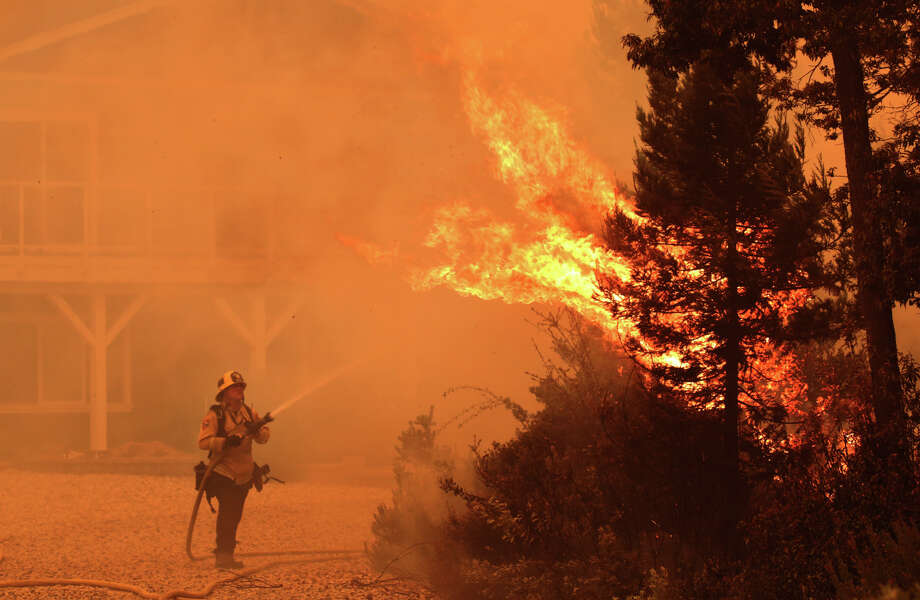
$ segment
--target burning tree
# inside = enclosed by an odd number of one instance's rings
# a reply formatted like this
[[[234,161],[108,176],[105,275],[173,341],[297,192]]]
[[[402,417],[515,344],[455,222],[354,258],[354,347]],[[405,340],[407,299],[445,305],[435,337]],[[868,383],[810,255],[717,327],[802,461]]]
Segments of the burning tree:
[[[419,260],[409,278],[420,289],[444,285],[462,294],[512,303],[561,303],[600,329],[589,343],[561,347],[562,367],[551,369],[531,391],[544,408],[527,416],[513,439],[476,453],[477,483],[465,487],[445,478],[441,488],[466,506],[441,522],[428,522],[427,539],[417,540],[395,525],[411,522],[412,503],[404,503],[378,512],[376,535],[412,548],[425,543],[431,584],[448,598],[751,597],[832,597],[835,592],[868,598],[885,581],[912,586],[917,574],[916,529],[908,523],[893,540],[884,537],[895,513],[876,500],[887,492],[870,471],[824,427],[835,417],[833,399],[863,397],[863,354],[823,357],[824,348],[798,356],[788,346],[800,338],[789,321],[794,314],[812,312],[801,331],[819,331],[819,322],[847,330],[836,314],[800,310],[816,302],[810,291],[826,283],[819,257],[834,220],[842,220],[839,189],[829,196],[827,179],[805,176],[803,133],[780,118],[771,123],[769,106],[758,94],[758,73],[752,67],[725,71],[712,56],[679,78],[653,73],[649,111],[639,112],[643,143],[638,153],[635,201],[622,195],[602,167],[566,136],[565,127],[551,113],[518,96],[497,98],[466,78],[466,103],[471,122],[495,155],[496,175],[514,191],[513,218],[460,202],[441,208],[426,244],[441,260],[434,268]],[[797,399],[807,407],[826,402],[792,445],[787,442],[786,415]],[[619,352],[600,360],[619,336],[659,389],[639,386]],[[752,493],[739,526],[740,447],[744,448],[744,472]],[[610,212],[603,237],[590,223]],[[367,244],[364,255],[398,259]],[[845,272],[848,262],[840,244],[835,259]],[[428,435],[401,437],[434,444]]]
[[[772,372],[776,345],[789,337],[788,318],[821,281],[820,242],[823,225],[822,212],[827,191],[815,177],[808,181],[804,173],[804,135],[800,126],[792,137],[787,121],[779,115],[771,127],[767,102],[758,95],[758,78],[751,67],[726,74],[714,59],[699,63],[682,78],[650,72],[649,111],[638,110],[642,146],[637,150],[635,179],[638,219],[617,209],[607,220],[606,241],[615,253],[631,257],[630,277],[601,276],[602,295],[615,319],[634,322],[636,334],[627,336],[623,344],[650,372],[661,387],[698,407],[724,407],[724,463],[729,481],[738,482],[740,405],[756,420],[782,422],[786,411],[764,393],[777,386],[781,372]],[[730,495],[737,502],[737,486]]]
[[[892,262],[913,266],[909,255],[906,263],[885,250],[891,247],[891,224],[884,221],[892,213],[883,178],[873,154],[873,142],[879,139],[869,119],[885,109],[884,99],[892,92],[904,93],[916,103],[917,3],[894,0],[849,0],[841,2],[802,2],[798,0],[701,2],[682,0],[648,1],[656,30],[646,38],[631,34],[623,38],[633,65],[683,73],[696,61],[714,50],[723,54],[724,64],[745,64],[752,58],[773,78],[769,91],[787,106],[799,109],[832,139],[842,136],[847,174],[847,202],[852,225],[853,265],[860,316],[859,328],[865,332],[865,347],[872,385],[866,404],[872,407],[875,419],[874,435],[882,440],[876,451],[880,458],[892,457],[899,465],[891,470],[904,470],[904,462],[897,458],[904,450],[904,401],[892,315],[893,301],[916,297],[917,278],[909,277],[890,282]],[[911,118],[896,126],[895,135],[910,148],[914,147]],[[813,63],[808,77],[800,77],[794,72],[804,56]],[[908,242],[901,247],[914,254],[916,243]]]

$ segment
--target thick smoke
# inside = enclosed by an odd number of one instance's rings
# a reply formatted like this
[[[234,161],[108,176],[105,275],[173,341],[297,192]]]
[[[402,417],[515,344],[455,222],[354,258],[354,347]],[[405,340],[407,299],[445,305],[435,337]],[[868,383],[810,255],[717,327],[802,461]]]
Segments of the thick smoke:
[[[290,467],[342,459],[387,463],[396,433],[433,403],[444,419],[476,400],[457,395],[441,400],[442,391],[458,384],[483,386],[527,404],[528,372],[540,370],[527,308],[459,297],[447,290],[413,293],[397,268],[369,264],[339,237],[368,240],[387,248],[420,248],[437,206],[459,199],[501,213],[513,199],[496,178],[493,159],[464,116],[462,78],[471,68],[490,91],[521,93],[563,119],[575,139],[627,183],[632,166],[635,107],[644,97],[644,78],[616,51],[619,35],[648,28],[641,2],[446,2],[346,0],[197,0],[193,2],[92,0],[69,2],[0,0],[0,34],[0,180],[23,183],[25,244],[79,244],[87,235],[103,247],[169,256],[181,267],[186,256],[212,253],[225,259],[275,255],[296,286],[268,284],[267,321],[285,324],[268,349],[267,369],[261,378],[254,372],[248,345],[215,306],[214,297],[222,297],[237,315],[249,315],[254,301],[248,286],[154,285],[112,289],[108,309],[116,316],[139,290],[150,298],[109,351],[110,403],[124,402],[129,388],[134,408],[110,415],[109,446],[132,440],[161,440],[191,452],[199,419],[211,401],[216,378],[228,368],[254,374],[247,397],[261,411],[269,410],[338,366],[360,360],[360,365],[285,411],[265,452]],[[84,340],[47,298],[48,289],[33,285],[2,296],[3,372],[8,402],[25,402],[37,395],[37,346],[43,347],[44,398],[71,402],[85,397],[89,350]],[[21,435],[6,446],[24,454],[87,447],[86,414],[8,415]],[[0,184],[0,245],[17,252],[19,187]],[[484,438],[508,436],[514,422],[497,414],[470,425],[455,441],[462,445],[474,425]],[[59,291],[87,323],[91,315],[85,288],[75,284]],[[99,216],[89,232],[82,228],[84,202]],[[591,230],[590,217],[574,212],[580,229]],[[597,16],[611,27],[594,30]],[[36,114],[48,121],[44,134]],[[122,364],[130,351],[133,367]]]
[[[547,103],[595,153],[625,174],[630,166],[633,103],[643,80],[622,65],[612,69],[591,38],[592,6],[587,3],[566,8],[528,3],[421,3],[253,1],[28,3],[5,0],[0,42],[4,149],[0,150],[3,180],[27,181],[25,244],[80,243],[82,201],[93,193],[82,183],[96,176],[95,207],[100,218],[90,236],[101,245],[171,256],[179,266],[185,257],[213,251],[220,257],[249,257],[275,251],[299,285],[268,287],[267,320],[287,322],[268,350],[267,370],[250,385],[247,397],[263,413],[343,363],[362,363],[286,411],[266,452],[291,466],[355,456],[388,462],[394,438],[406,422],[435,403],[444,419],[477,399],[441,393],[454,385],[480,385],[527,402],[528,373],[539,366],[528,309],[458,297],[447,290],[412,293],[397,270],[370,266],[337,239],[338,233],[390,246],[417,247],[426,234],[430,216],[441,203],[462,199],[501,211],[511,198],[495,177],[490,155],[463,115],[462,76],[472,67],[495,89],[513,89]],[[221,296],[236,314],[247,317],[254,301],[247,287],[147,286],[114,289],[108,299],[111,320],[142,290],[150,299],[109,350],[109,402],[117,404],[131,396],[132,410],[109,415],[109,446],[133,440],[162,440],[188,451],[218,375],[229,367],[252,373],[249,347],[214,304]],[[36,344],[43,346],[44,399],[70,402],[86,399],[90,350],[80,335],[38,287],[6,296],[9,402],[27,402],[36,395]],[[23,454],[87,447],[86,414],[13,415],[26,435],[8,446]],[[3,240],[17,245],[16,188],[3,187]],[[92,323],[86,288],[71,285],[62,295],[85,322]],[[482,416],[475,430],[486,439],[508,435],[510,418]],[[21,114],[51,115],[44,135],[37,120],[17,120]],[[77,182],[52,188],[37,182]],[[466,444],[472,424],[455,442]]]

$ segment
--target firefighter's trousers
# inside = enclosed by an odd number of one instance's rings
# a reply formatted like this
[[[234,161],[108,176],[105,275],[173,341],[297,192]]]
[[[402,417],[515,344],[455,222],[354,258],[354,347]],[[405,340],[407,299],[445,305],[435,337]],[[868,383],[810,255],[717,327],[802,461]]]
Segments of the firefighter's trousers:
[[[236,544],[236,532],[241,519],[245,500],[251,486],[251,481],[241,485],[235,484],[230,478],[216,473],[212,473],[208,483],[208,488],[217,499],[219,504],[216,530],[216,554],[233,554]]]

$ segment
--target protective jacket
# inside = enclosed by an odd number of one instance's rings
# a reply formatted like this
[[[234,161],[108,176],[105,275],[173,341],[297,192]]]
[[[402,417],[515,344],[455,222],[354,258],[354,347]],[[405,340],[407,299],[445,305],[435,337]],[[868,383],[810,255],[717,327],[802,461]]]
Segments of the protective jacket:
[[[209,410],[202,423],[198,440],[199,448],[213,453],[223,451],[227,435],[246,435],[245,423],[259,420],[260,416],[243,403],[239,411],[233,412],[226,406],[216,405]],[[231,479],[238,485],[246,484],[251,480],[253,472],[252,441],[262,444],[266,443],[271,435],[268,426],[262,426],[254,437],[246,437],[239,446],[227,448],[223,458],[215,467],[213,471]],[[224,435],[220,435],[220,411],[224,421]]]

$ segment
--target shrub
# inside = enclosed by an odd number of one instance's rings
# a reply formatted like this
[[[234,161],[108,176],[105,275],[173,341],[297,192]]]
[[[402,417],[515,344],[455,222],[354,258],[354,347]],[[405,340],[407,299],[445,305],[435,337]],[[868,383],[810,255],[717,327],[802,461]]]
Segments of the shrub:
[[[530,389],[543,408],[529,415],[509,400],[487,393],[487,402],[475,408],[505,406],[522,422],[517,434],[507,442],[474,447],[476,483],[463,486],[454,479],[454,461],[438,443],[433,411],[418,417],[398,439],[393,506],[380,506],[373,525],[376,540],[368,551],[378,568],[393,563],[397,570],[424,581],[446,598],[477,599],[625,598],[643,600],[742,598],[920,598],[920,532],[914,507],[920,504],[913,470],[893,479],[865,432],[870,416],[846,407],[829,414],[807,414],[792,436],[779,424],[773,427],[744,426],[742,441],[743,498],[733,497],[723,453],[720,416],[712,411],[696,410],[649,391],[638,379],[629,359],[612,351],[599,333],[580,322],[549,317],[546,323],[562,365],[546,360],[546,371]],[[912,363],[904,382],[911,425],[909,447],[915,453],[920,373]],[[732,501],[743,506],[741,523],[730,520]],[[857,386],[842,397],[855,397]]]

